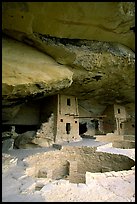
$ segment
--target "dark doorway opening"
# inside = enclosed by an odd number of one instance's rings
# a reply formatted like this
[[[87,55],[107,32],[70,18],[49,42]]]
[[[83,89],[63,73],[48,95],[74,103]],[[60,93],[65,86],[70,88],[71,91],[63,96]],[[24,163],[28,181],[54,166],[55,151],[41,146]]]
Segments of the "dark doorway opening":
[[[2,132],[6,132],[6,131],[10,132],[11,130],[11,125],[2,125]]]
[[[95,126],[95,130],[99,130],[99,124],[98,120],[94,120]]]
[[[67,105],[70,106],[71,104],[70,103],[70,99],[68,97],[67,101]]]
[[[70,123],[66,123],[66,130],[67,134],[70,134],[71,126],[70,128]]]
[[[79,123],[79,135],[80,135],[84,134],[87,130],[87,123]]]
[[[118,109],[118,113],[120,114],[120,109]]]

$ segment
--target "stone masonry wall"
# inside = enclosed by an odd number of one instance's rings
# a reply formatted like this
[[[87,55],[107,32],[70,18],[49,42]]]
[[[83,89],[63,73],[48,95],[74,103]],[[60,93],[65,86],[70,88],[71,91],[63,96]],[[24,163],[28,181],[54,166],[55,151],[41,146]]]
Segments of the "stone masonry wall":
[[[103,115],[107,115],[105,116],[107,117],[103,118],[103,124],[102,122],[104,132],[105,134],[115,132],[115,131],[117,127],[116,128],[116,123],[114,115],[114,109],[113,105],[108,105],[110,106],[106,106],[108,107],[104,110]]]
[[[57,119],[57,123],[56,138],[56,142],[69,141],[67,142],[72,141],[79,140],[81,139],[79,135],[79,119],[74,117],[77,116],[78,116],[78,108],[77,99],[73,96],[62,95],[58,95],[58,102]],[[68,134],[67,130],[67,124],[71,125],[70,126],[70,130]],[[69,104],[68,102],[69,100]]]

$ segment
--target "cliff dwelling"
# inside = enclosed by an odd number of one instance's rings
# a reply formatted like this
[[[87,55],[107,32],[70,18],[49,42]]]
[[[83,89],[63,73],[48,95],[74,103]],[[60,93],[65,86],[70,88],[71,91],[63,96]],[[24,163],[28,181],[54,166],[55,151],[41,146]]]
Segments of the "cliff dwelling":
[[[2,196],[3,202],[55,202],[135,202],[135,196],[135,107],[135,2],[11,2],[2,2],[2,178],[3,191]]]
[[[22,147],[19,145],[21,138],[24,138],[28,136],[26,142],[38,145],[39,146],[50,146],[53,144],[59,144],[65,142],[79,141],[83,138],[102,138],[99,135],[105,138],[105,135],[109,133],[113,133],[115,139],[115,135],[134,135],[134,122],[128,119],[131,119],[127,113],[125,107],[116,104],[109,106],[105,108],[101,115],[96,114],[91,111],[92,106],[88,109],[78,103],[77,97],[73,96],[57,94],[46,98],[27,103],[21,107],[19,111],[13,119],[3,123],[3,140],[7,138],[11,138],[15,139],[14,146],[16,148]],[[10,132],[8,137],[4,136],[8,133],[5,132]],[[126,127],[128,123],[128,132]],[[25,149],[25,143],[24,146]]]

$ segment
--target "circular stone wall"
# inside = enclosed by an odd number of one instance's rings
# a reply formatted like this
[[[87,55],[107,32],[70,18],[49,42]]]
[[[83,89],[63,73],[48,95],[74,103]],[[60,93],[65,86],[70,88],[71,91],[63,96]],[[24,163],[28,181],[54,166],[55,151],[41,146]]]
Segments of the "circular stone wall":
[[[63,149],[54,151],[52,152],[39,153],[35,155],[31,156],[24,160],[29,164],[29,166],[26,170],[26,173],[30,176],[40,178],[44,178],[56,180],[57,179],[69,179],[70,182],[75,183],[85,183],[85,175],[87,171],[92,173],[101,172],[101,173],[106,172],[115,171],[130,170],[135,164],[134,160],[133,160],[126,156],[122,155],[114,154],[103,152],[96,152],[96,148],[92,147],[72,147],[68,146],[70,147],[64,147]]]

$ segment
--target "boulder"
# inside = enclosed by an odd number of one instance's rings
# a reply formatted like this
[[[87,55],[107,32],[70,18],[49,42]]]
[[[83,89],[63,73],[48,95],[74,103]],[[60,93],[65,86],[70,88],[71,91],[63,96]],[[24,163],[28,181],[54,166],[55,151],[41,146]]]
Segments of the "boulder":
[[[19,135],[16,139],[15,137],[15,144],[14,144],[16,148],[26,148],[30,147],[34,147],[38,146],[33,144],[30,142],[34,139],[35,135],[36,132],[34,131],[27,131],[27,132],[20,134]]]

